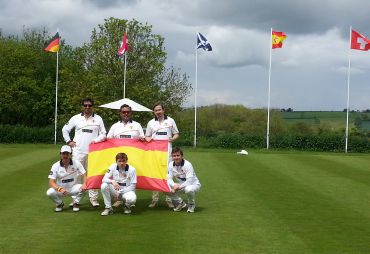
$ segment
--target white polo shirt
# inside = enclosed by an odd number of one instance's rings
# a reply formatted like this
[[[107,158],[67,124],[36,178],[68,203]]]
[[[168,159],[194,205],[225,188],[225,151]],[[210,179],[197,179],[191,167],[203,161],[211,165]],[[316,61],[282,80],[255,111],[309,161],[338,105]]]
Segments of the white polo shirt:
[[[155,140],[167,140],[175,134],[178,134],[179,132],[175,122],[171,117],[165,116],[163,121],[161,123],[155,118],[149,121],[147,127],[145,136],[146,135],[147,137],[151,137]]]
[[[104,183],[112,183],[112,180],[116,181],[121,187],[122,193],[127,192],[127,190],[130,190],[135,191],[136,184],[137,182],[136,169],[132,166],[128,164],[127,163],[125,168],[121,169],[117,166],[117,163],[113,163],[109,168],[105,174],[102,181]]]
[[[64,140],[67,142],[72,140],[70,137],[70,133],[73,128],[75,129],[75,134],[73,140],[76,144],[76,147],[72,148],[74,152],[85,154],[88,154],[89,150],[89,146],[92,141],[99,142],[103,141],[106,136],[106,130],[102,118],[98,115],[94,113],[88,118],[86,119],[83,113],[74,116],[65,124],[62,130]]]
[[[48,178],[56,180],[56,184],[61,187],[67,190],[69,190],[77,183],[78,177],[86,173],[85,169],[84,168],[80,162],[75,160],[70,160],[70,162],[67,168],[65,168],[63,163],[62,160],[60,160],[52,165]]]
[[[121,121],[116,123],[112,125],[107,135],[107,138],[114,138],[123,139],[121,138],[135,139],[144,138],[144,133],[142,127],[138,122],[132,120],[126,123],[125,123]]]
[[[193,168],[192,164],[188,161],[184,159],[183,160],[180,165],[177,166],[174,161],[170,162],[168,165],[168,173],[167,177],[168,179],[168,183],[171,187],[175,185],[176,183],[180,184],[181,189],[187,186],[192,185],[200,185],[199,179],[197,177]]]

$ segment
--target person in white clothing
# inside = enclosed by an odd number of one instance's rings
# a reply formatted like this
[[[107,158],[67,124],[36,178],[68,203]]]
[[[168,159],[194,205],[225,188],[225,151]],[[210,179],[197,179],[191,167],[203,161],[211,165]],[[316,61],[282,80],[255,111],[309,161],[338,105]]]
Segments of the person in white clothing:
[[[201,185],[196,175],[192,165],[189,161],[185,160],[183,156],[183,151],[177,147],[172,149],[171,155],[173,161],[169,163],[168,168],[168,173],[167,178],[169,186],[170,184],[172,194],[170,195],[173,202],[176,206],[173,211],[180,211],[187,206],[188,206],[187,212],[192,213],[195,211],[195,192],[199,192]],[[180,193],[185,193],[188,201],[187,205],[178,194]]]
[[[122,199],[125,203],[123,208],[125,214],[131,214],[131,208],[135,205],[137,197],[135,192],[137,180],[136,171],[134,167],[127,164],[128,158],[127,154],[123,153],[118,153],[116,156],[116,162],[111,165],[105,174],[102,181],[101,190],[104,199],[105,207],[104,211],[100,214],[103,216],[113,214],[113,209],[111,203],[113,197],[117,199]]]
[[[148,122],[146,130],[145,137],[146,141],[149,142],[152,140],[167,140],[170,142],[169,153],[170,154],[172,146],[172,142],[179,138],[179,131],[175,122],[172,118],[164,114],[165,112],[164,107],[162,103],[159,102],[154,105],[153,109],[155,117]],[[153,191],[152,196],[152,200],[148,207],[154,207],[158,205],[159,199],[159,191]],[[174,206],[171,199],[166,195],[166,202],[169,208],[173,208]]]
[[[132,120],[132,110],[130,106],[126,104],[123,104],[120,108],[120,121],[112,125],[107,135],[108,140],[109,139],[113,138],[122,139],[139,139],[143,141],[144,139],[144,133],[141,125],[137,122]]]
[[[88,171],[88,164],[87,166],[88,159],[89,145],[92,143],[97,143],[106,140],[106,130],[102,119],[100,116],[93,112],[93,108],[94,102],[92,98],[86,98],[82,100],[83,109],[82,113],[76,115],[71,118],[64,126],[62,130],[64,140],[68,145],[72,147],[73,151],[73,159],[79,160],[86,170]],[[98,198],[98,190],[89,190],[89,195],[91,204],[95,207],[99,207]],[[71,139],[70,134],[73,128],[75,130],[75,134],[73,139]]]
[[[122,139],[137,139],[143,141],[145,140],[145,138],[143,130],[141,125],[137,122],[132,120],[132,109],[129,105],[125,104],[123,104],[120,108],[120,121],[112,125],[107,135],[107,139],[113,139],[111,138]],[[114,204],[112,206],[114,207],[118,207],[124,203],[120,200],[116,200]]]
[[[61,160],[57,162],[52,165],[51,170],[48,177],[49,179],[49,184],[50,188],[47,190],[46,195],[56,204],[55,211],[60,213],[63,209],[64,204],[62,198],[62,197],[67,196],[75,196],[73,206],[73,211],[78,213],[79,209],[80,202],[83,196],[85,188],[86,176],[86,172],[84,168],[80,162],[76,160],[71,159],[72,150],[70,146],[66,145],[63,145],[60,151]],[[78,184],[78,177],[83,176],[83,184]]]

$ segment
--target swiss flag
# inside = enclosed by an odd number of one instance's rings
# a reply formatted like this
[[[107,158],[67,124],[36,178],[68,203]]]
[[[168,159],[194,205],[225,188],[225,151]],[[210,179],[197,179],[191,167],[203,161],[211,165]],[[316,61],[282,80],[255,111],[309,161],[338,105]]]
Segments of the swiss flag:
[[[368,51],[370,48],[370,40],[361,34],[356,31],[352,29],[351,36],[351,49],[366,51]]]
[[[125,33],[122,39],[122,41],[118,50],[117,55],[117,56],[121,56],[127,52],[128,50],[128,45],[127,34]]]

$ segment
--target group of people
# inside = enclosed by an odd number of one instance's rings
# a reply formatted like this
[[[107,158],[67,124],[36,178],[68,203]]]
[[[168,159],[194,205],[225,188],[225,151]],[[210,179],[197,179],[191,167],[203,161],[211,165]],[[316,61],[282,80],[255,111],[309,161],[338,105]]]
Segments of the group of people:
[[[179,138],[179,132],[174,120],[165,114],[163,103],[156,103],[153,108],[155,117],[148,122],[145,135],[140,123],[132,120],[132,110],[130,106],[125,104],[120,107],[120,121],[112,125],[107,135],[102,118],[93,111],[94,101],[90,98],[84,98],[82,102],[82,112],[72,117],[65,125],[62,130],[64,139],[66,143],[60,150],[60,160],[52,165],[49,175],[49,188],[46,194],[56,204],[55,211],[59,212],[63,211],[64,204],[62,198],[64,196],[71,196],[73,201],[68,205],[77,213],[80,209],[80,203],[86,188],[89,146],[92,143],[102,142],[106,139],[137,139],[147,143],[153,140],[169,140],[169,159],[167,179],[172,192],[166,194],[166,204],[175,211],[180,211],[187,207],[187,211],[191,213],[195,211],[195,192],[200,190],[201,185],[190,162],[184,159],[183,152],[180,148],[172,148],[172,142]],[[115,158],[116,162],[112,164],[104,175],[101,186],[101,191],[106,209],[100,214],[104,216],[113,214],[113,206],[118,207],[122,204],[125,214],[130,214],[137,198],[135,193],[137,180],[135,168],[128,164],[128,155],[122,152],[117,154]],[[90,202],[93,207],[99,207],[98,196],[98,190],[88,190]],[[154,208],[159,203],[159,192],[155,191],[152,194],[152,200],[148,207]],[[184,202],[179,193],[186,193],[188,203]],[[75,132],[73,139],[69,136],[74,128]]]

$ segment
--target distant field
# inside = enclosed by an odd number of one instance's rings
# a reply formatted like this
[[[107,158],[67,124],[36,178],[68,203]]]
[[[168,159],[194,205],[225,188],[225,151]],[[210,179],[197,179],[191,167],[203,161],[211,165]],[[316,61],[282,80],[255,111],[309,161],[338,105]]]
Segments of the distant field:
[[[300,122],[311,124],[327,124],[335,128],[345,128],[346,124],[346,112],[334,111],[295,111],[293,112],[281,112],[283,119],[287,122],[292,124]],[[350,112],[349,115],[349,126],[352,127],[354,126],[354,121],[358,116],[362,115],[366,115],[370,120],[370,113]]]
[[[197,210],[195,214],[176,213],[167,209],[164,205],[163,196],[161,206],[154,209],[147,208],[151,193],[147,191],[138,191],[138,201],[132,215],[124,215],[120,209],[114,215],[106,217],[99,216],[102,208],[92,209],[85,198],[79,214],[67,209],[61,213],[55,213],[53,204],[45,195],[47,188],[47,177],[51,164],[57,160],[59,146],[49,145],[8,145],[0,144],[0,203],[0,253],[213,253],[293,254],[324,253],[370,253],[370,169],[369,164],[370,154],[359,154],[261,151],[249,151],[251,155],[241,156],[230,150],[186,150],[185,155],[193,163],[203,187],[197,197]]]

